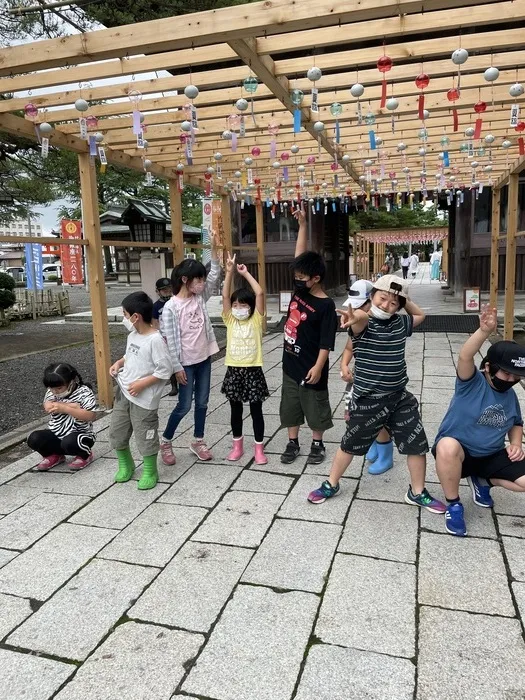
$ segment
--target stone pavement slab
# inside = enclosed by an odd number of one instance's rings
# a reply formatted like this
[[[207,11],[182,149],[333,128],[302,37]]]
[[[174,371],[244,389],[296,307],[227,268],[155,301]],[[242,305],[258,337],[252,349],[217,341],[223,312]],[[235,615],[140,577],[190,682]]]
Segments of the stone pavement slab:
[[[356,500],[351,507],[342,538],[337,551],[402,562],[414,563],[416,559],[416,552],[418,528],[418,514],[416,509],[400,504]]]
[[[216,619],[252,556],[251,550],[241,548],[193,542],[188,542],[147,590],[142,595],[128,613],[130,617],[194,631],[207,632]]]
[[[107,546],[99,554],[100,558],[111,559],[149,566],[164,567],[201,521],[207,514],[207,510],[200,508],[188,507],[159,503],[153,503],[144,511]]]
[[[26,599],[9,595],[0,594],[0,640],[7,636],[10,632],[32,613],[30,601]]]
[[[501,535],[505,535],[525,539],[525,517],[497,515],[498,528]]]
[[[459,493],[465,512],[465,520],[469,537],[479,537],[492,539],[496,539],[497,536],[491,509],[483,508],[478,506],[473,502],[470,488],[466,485],[460,485]],[[446,533],[445,526],[444,515],[436,514],[423,510],[421,513],[421,527],[433,532],[442,533]],[[444,501],[444,497],[440,488],[432,486],[431,492],[435,496]],[[467,483],[463,481],[462,484]]]
[[[257,547],[261,542],[284,498],[282,495],[253,493],[238,491],[228,493],[210,514],[206,520],[193,535],[192,539],[201,542],[211,542],[248,547]]]
[[[0,515],[6,515],[19,508],[38,496],[41,491],[28,487],[30,486],[18,486],[16,483],[18,479],[10,483],[0,486]]]
[[[319,600],[315,595],[301,592],[277,593],[263,587],[239,586],[227,606],[205,647],[182,687],[186,692],[222,700],[277,700],[289,700],[292,693],[310,634]]]
[[[1,568],[18,555],[18,551],[13,551],[2,549],[0,549],[0,568]]]
[[[457,538],[447,534],[441,535],[422,532],[420,540],[419,588],[418,594],[419,602],[423,604],[482,613],[514,616],[515,613],[510,594],[505,567],[499,544],[490,540],[471,538]],[[489,579],[491,585],[479,586],[476,582]],[[436,562],[441,562],[443,566],[436,566]],[[520,540],[511,540],[521,545]]]
[[[20,555],[0,570],[0,591],[41,601],[45,600],[103,548],[116,534],[114,530],[95,527],[88,527],[65,523],[50,532],[32,547]]]
[[[412,657],[415,650],[415,595],[416,571],[413,565],[342,554],[336,554],[316,626],[315,633],[323,642],[402,657]]]
[[[39,455],[32,453],[0,469],[0,484],[3,484],[11,480],[35,466],[39,461]]]
[[[250,468],[258,471],[265,472],[296,476],[302,474],[305,469],[306,459],[307,455],[300,455],[292,464],[283,464],[280,459],[280,453],[271,453],[266,449],[265,453],[269,462],[265,465],[258,465],[252,464]]]
[[[195,464],[163,494],[159,500],[160,502],[192,506],[213,507],[240,473],[240,468],[235,466],[224,466],[202,462]]]
[[[144,588],[158,573],[157,569],[134,566],[125,563],[101,560],[93,560],[73,578],[9,637],[7,641],[11,645],[68,659],[81,660],[85,658],[140,594]]]
[[[310,648],[304,670],[295,700],[412,700],[415,680],[415,665],[407,659],[391,657],[385,655],[322,644],[317,644]]]
[[[6,700],[48,700],[75,671],[74,665],[64,663],[32,655],[19,653],[4,649],[0,649],[0,697]]]
[[[497,514],[512,515],[524,517],[525,515],[525,499],[522,493],[513,492],[500,488],[495,488],[491,491],[494,501],[494,510]]]
[[[420,612],[420,621],[417,700],[441,700],[448,697],[482,700],[521,700],[525,686],[525,668],[523,661],[525,650],[520,625],[517,620],[485,615],[475,615],[460,611],[436,609],[424,606]]]
[[[71,518],[70,522],[114,529],[122,529],[135,519],[148,505],[159,497],[166,490],[167,485],[159,483],[155,488],[145,491],[138,490],[136,482],[132,480],[126,483],[115,484]]]
[[[512,582],[512,589],[515,597],[518,610],[520,617],[523,619],[525,615],[525,582]]]
[[[43,493],[8,515],[0,521],[0,542],[6,549],[24,549],[31,545],[62,521],[78,510],[90,500],[86,497]]]
[[[394,467],[383,474],[379,475],[370,475],[367,471],[367,466],[365,466],[357,494],[357,498],[401,503],[405,503],[404,498],[410,483],[410,478],[405,456],[399,455],[396,449],[394,449]]]
[[[307,497],[310,492],[320,486],[322,479],[314,475],[303,475],[298,480],[292,491],[283,504],[279,512],[279,516],[287,518],[339,524],[343,523],[358,483],[355,479],[345,478],[341,480],[339,494],[323,503],[315,505],[307,501]]]
[[[511,574],[513,578],[519,581],[525,582],[525,553],[523,543],[520,539],[508,537],[503,537],[502,540],[503,545],[510,569]]]
[[[282,494],[288,494],[295,480],[290,477],[256,470],[255,466],[254,469],[244,470],[239,478],[232,487],[232,490],[238,490],[254,492]],[[267,466],[265,465],[256,465],[259,466]]]
[[[241,581],[278,588],[302,590],[320,593],[324,587],[328,570],[341,533],[341,526],[302,521],[277,519],[272,526],[244,574]]]
[[[119,626],[83,665],[71,682],[56,696],[57,700],[142,700],[150,699],[169,700],[185,673],[186,664],[195,657],[204,640],[201,635],[175,630],[163,629],[156,626],[128,622]]]
[[[114,476],[117,470],[117,459],[99,458],[92,463],[89,467],[76,473],[51,471],[47,472],[27,472],[10,483],[14,486],[29,487],[45,492],[75,495],[97,496],[111,486],[114,481]]]

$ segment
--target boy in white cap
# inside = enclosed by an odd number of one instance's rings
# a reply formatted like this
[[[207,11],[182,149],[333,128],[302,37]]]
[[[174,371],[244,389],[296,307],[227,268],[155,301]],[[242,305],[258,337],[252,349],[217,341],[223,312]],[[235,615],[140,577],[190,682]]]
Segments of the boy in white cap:
[[[413,328],[424,321],[425,313],[409,299],[407,282],[394,275],[386,275],[375,282],[370,296],[371,306],[368,312],[358,309],[341,310],[343,328],[351,327],[360,346],[356,358],[354,382],[350,414],[346,430],[332,464],[329,477],[320,487],[309,494],[307,499],[316,505],[336,495],[340,491],[339,481],[355,455],[365,455],[382,428],[386,427],[392,435],[400,454],[406,455],[411,480],[404,502],[437,513],[445,513],[445,505],[432,497],[425,487],[426,457],[429,447],[422,423],[417,400],[406,388],[408,380],[405,358],[406,339],[412,335]],[[404,308],[406,314],[396,313]]]
[[[393,443],[389,433],[383,426],[377,438],[372,444],[366,455],[366,459],[369,463],[368,473],[375,475],[381,474],[393,467]],[[349,337],[341,358],[341,378],[347,382],[345,400],[345,421],[349,418],[353,384],[353,373],[350,368],[350,364],[358,347],[358,340],[354,337],[351,326],[348,330]],[[373,283],[367,280],[358,280],[351,285],[348,298],[343,304],[343,308],[361,309],[367,313],[370,308],[370,293],[374,287]]]

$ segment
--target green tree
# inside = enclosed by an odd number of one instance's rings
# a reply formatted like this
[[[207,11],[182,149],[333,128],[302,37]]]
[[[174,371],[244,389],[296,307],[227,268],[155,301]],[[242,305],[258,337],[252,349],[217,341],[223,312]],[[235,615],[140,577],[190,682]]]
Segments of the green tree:
[[[5,320],[5,310],[13,306],[16,301],[16,297],[13,290],[15,287],[15,280],[8,274],[0,272],[0,321]]]
[[[434,205],[427,207],[417,202],[412,209],[408,206],[406,206],[388,211],[383,207],[376,209],[362,210],[350,217],[350,228],[351,232],[374,229],[392,229],[415,228],[419,227],[446,226],[448,222],[446,213],[437,209]]]

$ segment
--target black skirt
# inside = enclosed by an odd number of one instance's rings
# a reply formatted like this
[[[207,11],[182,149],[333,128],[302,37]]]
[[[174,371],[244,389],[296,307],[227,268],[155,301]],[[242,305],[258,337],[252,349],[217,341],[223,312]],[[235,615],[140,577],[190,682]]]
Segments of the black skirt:
[[[232,367],[228,366],[221,390],[230,401],[234,401],[246,403],[261,402],[268,398],[269,393],[262,367]]]

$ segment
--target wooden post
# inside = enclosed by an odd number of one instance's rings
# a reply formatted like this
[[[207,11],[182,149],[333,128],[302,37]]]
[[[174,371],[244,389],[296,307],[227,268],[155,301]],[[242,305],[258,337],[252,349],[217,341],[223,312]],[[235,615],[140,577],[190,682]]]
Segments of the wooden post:
[[[518,191],[519,173],[510,174],[508,193],[508,205],[507,228],[506,253],[505,297],[504,312],[504,340],[513,340],[514,323],[515,293],[516,263],[516,238],[518,218]]]
[[[89,281],[89,290],[92,315],[95,360],[97,380],[99,403],[111,409],[113,403],[113,388],[109,372],[111,357],[108,326],[106,290],[105,285],[98,201],[94,161],[87,152],[78,155],[82,204],[83,234],[88,244],[85,248]]]
[[[500,212],[501,188],[493,188],[492,193],[491,240],[490,273],[490,308],[497,308],[498,296],[499,268],[499,245],[500,221]]]
[[[442,250],[441,269],[442,273],[448,281],[448,269],[449,255],[448,236],[442,240]]]
[[[256,211],[256,234],[257,250],[258,272],[258,281],[264,292],[265,306],[265,318],[263,324],[263,332],[266,332],[267,326],[266,312],[267,310],[266,298],[267,292],[266,281],[265,258],[264,222],[263,210],[261,202],[257,202],[255,207]]]
[[[169,183],[170,211],[173,251],[173,265],[174,267],[184,259],[184,245],[183,234],[182,211],[182,199],[181,194],[178,188],[178,184],[176,180],[170,178]]]
[[[231,214],[230,199],[230,195],[222,195],[221,200],[221,210],[224,235],[224,244],[225,250],[231,252],[233,244],[232,235],[232,227]]]

